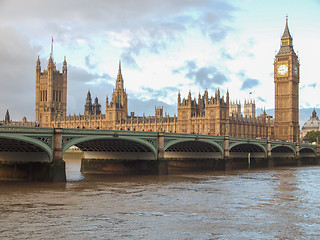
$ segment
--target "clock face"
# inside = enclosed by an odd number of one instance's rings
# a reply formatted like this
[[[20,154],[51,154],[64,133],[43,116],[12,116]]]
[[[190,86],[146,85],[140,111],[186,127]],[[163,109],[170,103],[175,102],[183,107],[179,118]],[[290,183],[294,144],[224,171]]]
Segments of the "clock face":
[[[294,70],[295,76],[298,76],[298,67],[299,66],[295,65]]]
[[[286,75],[287,71],[288,73],[288,69],[287,65],[283,64],[281,65],[279,65],[277,70],[278,74],[282,76]]]

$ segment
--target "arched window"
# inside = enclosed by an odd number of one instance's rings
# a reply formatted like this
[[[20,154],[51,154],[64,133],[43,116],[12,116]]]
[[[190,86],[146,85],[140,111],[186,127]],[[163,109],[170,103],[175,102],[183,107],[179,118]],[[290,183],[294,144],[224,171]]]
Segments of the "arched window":
[[[186,119],[186,115],[187,116],[185,111],[183,111],[182,115],[183,119]]]

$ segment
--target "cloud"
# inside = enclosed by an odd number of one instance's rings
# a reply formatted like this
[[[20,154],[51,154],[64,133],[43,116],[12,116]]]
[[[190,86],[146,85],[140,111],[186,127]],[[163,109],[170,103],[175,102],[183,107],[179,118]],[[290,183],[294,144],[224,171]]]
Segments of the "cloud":
[[[126,64],[136,67],[138,67],[134,58],[139,55],[142,50],[146,50],[156,55],[170,46],[171,42],[181,41],[182,37],[187,31],[194,30],[198,31],[215,42],[223,40],[231,29],[225,25],[225,22],[233,19],[231,15],[236,9],[227,2],[220,0],[201,0],[197,1],[173,0],[165,0],[160,2],[156,0],[141,0],[133,1],[129,0],[113,1],[94,0],[90,1],[82,0],[72,0],[66,1],[58,0],[48,8],[48,2],[41,0],[30,0],[22,2],[18,0],[1,0],[0,21],[4,22],[8,25],[19,27],[20,31],[34,38],[34,42],[52,35],[62,44],[73,46],[79,40],[86,40],[89,44],[98,36],[103,38],[110,42],[118,40],[112,39],[115,34],[123,33],[127,38],[126,45],[122,50],[122,56]]]
[[[109,74],[105,73],[100,75],[101,74],[90,73],[86,70],[82,68],[70,65],[68,67],[68,79],[72,79],[73,82],[80,83],[91,84],[95,84],[99,85],[100,82],[108,82],[113,79]]]
[[[221,57],[224,59],[229,60],[234,60],[234,56],[233,58],[224,48],[221,53]]]
[[[245,71],[243,70],[242,70],[238,72],[237,75],[243,82],[241,87],[240,90],[246,90],[251,89],[259,85],[260,85],[260,81],[259,80],[248,77]]]
[[[85,62],[86,66],[90,69],[94,69],[97,65],[97,63],[92,64],[91,61],[90,56],[89,55],[85,57]]]
[[[215,42],[223,40],[231,29],[224,24],[232,19],[231,15],[235,9],[230,5],[221,0],[166,0],[161,2],[154,0],[140,0],[134,1],[128,0],[114,1],[94,0],[90,1],[82,0],[70,0],[66,1],[58,0],[48,8],[48,1],[38,0],[21,1],[17,0],[0,0],[0,56],[1,88],[6,90],[0,94],[1,105],[0,117],[9,109],[13,119],[21,119],[25,114],[28,119],[34,119],[35,63],[37,55],[45,49],[40,46],[45,46],[47,55],[50,36],[54,35],[55,45],[55,53],[59,52],[59,48],[76,54],[83,53],[82,59],[86,66],[78,68],[68,63],[68,112],[82,112],[82,95],[84,99],[88,89],[98,85],[97,95],[102,99],[107,94],[111,93],[113,86],[108,83],[111,79],[109,75],[100,75],[93,73],[100,63],[94,57],[95,52],[100,52],[103,45],[119,49],[120,53],[116,52],[127,66],[139,69],[136,58],[143,53],[158,54],[178,44],[182,46],[185,35],[189,32],[195,32],[199,33]],[[189,72],[191,78],[201,86],[214,85],[223,83],[227,80],[214,66],[201,67]],[[169,93],[171,89],[166,89],[167,93],[163,91],[153,92],[151,96],[159,97]],[[46,59],[41,59],[42,69],[46,67]],[[121,35],[121,43],[116,35]]]
[[[0,27],[0,36],[7,36],[0,38],[0,74],[1,72],[0,81],[1,86],[0,103],[0,119],[3,119],[6,111],[8,108],[12,119],[21,119],[24,115],[29,119],[34,119],[34,99],[36,60],[37,53],[41,47],[31,47],[29,44],[29,39],[19,34],[14,28],[8,27]]]
[[[181,73],[185,73],[185,77],[195,81],[195,83],[199,84],[204,89],[216,86],[220,86],[229,81],[229,79],[221,72],[215,67],[213,66],[209,66],[198,68],[197,64],[193,61],[190,60],[185,62],[185,64],[181,67],[177,69],[173,69],[173,73],[179,74]]]
[[[143,95],[147,95],[149,97],[147,98],[162,99],[167,98],[169,95],[174,94],[172,95],[177,95],[179,91],[179,88],[175,87],[166,87],[159,90],[154,89],[147,87],[142,87],[141,89],[143,93]],[[141,97],[141,93],[139,93],[140,98]]]
[[[240,89],[240,90],[244,90],[251,89],[254,87],[258,86],[261,83],[258,80],[250,78],[247,78],[242,84],[241,88]]]
[[[114,86],[115,85],[109,84],[110,80],[114,80],[107,74],[99,75],[90,73],[84,69],[78,67],[72,66],[68,66],[68,81],[67,112],[72,115],[80,113],[83,114],[85,101],[86,99],[87,92],[89,89],[93,98],[98,97],[98,98],[103,110],[105,108],[105,104],[106,96],[111,96]]]
[[[266,101],[266,99],[264,99],[261,97],[257,97],[258,100],[265,103]]]
[[[309,84],[306,86],[313,88],[313,89],[317,87],[318,84],[316,83],[311,83],[313,84]]]

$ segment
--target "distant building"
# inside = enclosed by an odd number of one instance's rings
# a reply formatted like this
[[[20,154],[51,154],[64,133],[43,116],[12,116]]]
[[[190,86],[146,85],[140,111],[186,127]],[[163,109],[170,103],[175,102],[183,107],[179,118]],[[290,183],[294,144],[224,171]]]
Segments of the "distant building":
[[[255,100],[245,100],[243,115],[241,111],[241,101],[230,102],[228,90],[225,96],[221,96],[219,89],[210,98],[207,89],[202,96],[199,92],[198,98],[193,99],[190,91],[187,97],[182,99],[179,91],[177,102],[177,116],[163,115],[163,107],[155,107],[155,116],[135,116],[134,111],[128,116],[128,101],[121,70],[121,63],[119,63],[118,73],[111,99],[106,98],[106,104],[105,115],[101,111],[101,106],[96,97],[93,105],[90,91],[88,92],[84,109],[84,114],[66,116],[67,82],[67,64],[64,58],[62,73],[57,70],[51,54],[48,63],[48,69],[42,72],[39,57],[37,61],[36,74],[36,87],[35,120],[42,126],[46,127],[59,126],[65,128],[91,128],[138,131],[163,131],[168,132],[225,135],[254,138],[258,137],[294,141],[299,141],[299,111],[298,107],[299,91],[299,60],[293,49],[292,39],[288,26],[287,19],[285,29],[281,39],[281,47],[274,60],[275,106],[275,118],[266,115],[265,111],[260,116],[256,116]]]
[[[1,119],[0,124],[0,125],[13,126],[25,126],[32,127],[36,126],[35,122],[28,122],[26,117],[24,117],[23,116],[22,121],[12,121],[9,113],[9,110],[7,110],[5,116],[4,120],[2,121]]]
[[[300,132],[300,139],[303,140],[307,133],[313,131],[320,131],[320,121],[315,110],[316,109],[314,109],[310,118],[310,119],[305,122]]]
[[[7,109],[5,116],[4,124],[5,122],[5,124],[9,124],[11,122],[10,119],[10,115],[8,110]]]

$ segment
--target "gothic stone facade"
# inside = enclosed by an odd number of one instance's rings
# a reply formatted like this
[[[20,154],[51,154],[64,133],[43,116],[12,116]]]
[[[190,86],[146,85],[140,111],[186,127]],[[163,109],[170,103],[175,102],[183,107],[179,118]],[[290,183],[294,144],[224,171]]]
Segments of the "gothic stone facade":
[[[106,97],[106,104],[105,115],[101,111],[101,106],[96,98],[92,105],[91,93],[88,92],[83,115],[66,116],[67,70],[67,63],[64,59],[62,74],[57,70],[50,55],[48,69],[42,73],[39,58],[37,62],[36,81],[36,120],[40,125],[45,127],[84,128],[124,130],[139,131],[163,131],[168,132],[225,135],[254,138],[258,137],[265,138],[269,137],[283,140],[298,141],[299,130],[298,119],[298,106],[299,62],[292,46],[292,40],[287,23],[281,41],[281,47],[275,58],[274,67],[275,97],[275,121],[271,116],[267,116],[265,112],[259,116],[255,117],[255,102],[251,100],[244,103],[244,114],[241,114],[241,102],[230,102],[228,91],[223,97],[218,89],[213,96],[209,97],[209,92],[205,91],[203,95],[199,94],[198,99],[192,99],[190,91],[187,98],[182,99],[179,92],[177,102],[177,116],[163,115],[163,108],[155,107],[155,116],[136,116],[133,112],[128,115],[127,96],[124,86],[120,63],[114,90],[110,101]]]
[[[278,139],[282,139],[293,142],[299,141],[299,60],[293,48],[292,38],[288,26],[288,18],[286,22],[285,30],[281,39],[281,47],[275,58],[274,65],[275,100],[275,137]]]

